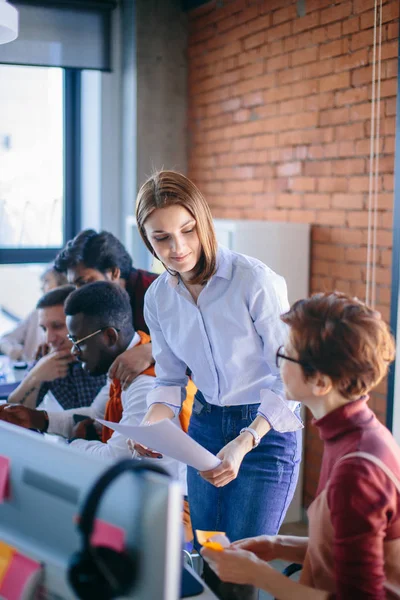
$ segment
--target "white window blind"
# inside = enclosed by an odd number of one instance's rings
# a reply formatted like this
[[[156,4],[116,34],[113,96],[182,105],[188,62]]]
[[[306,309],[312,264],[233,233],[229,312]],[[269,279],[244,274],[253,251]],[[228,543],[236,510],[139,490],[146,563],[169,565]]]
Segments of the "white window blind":
[[[19,37],[13,42],[0,46],[0,63],[6,64],[91,69],[109,71],[111,67],[111,18],[112,10],[117,4],[116,0],[51,0],[11,0],[19,12]]]

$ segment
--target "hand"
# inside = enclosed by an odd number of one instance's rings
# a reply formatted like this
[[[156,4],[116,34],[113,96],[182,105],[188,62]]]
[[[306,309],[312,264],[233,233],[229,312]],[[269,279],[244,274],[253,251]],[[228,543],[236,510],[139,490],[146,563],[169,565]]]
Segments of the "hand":
[[[152,450],[141,444],[137,443],[132,440],[128,439],[127,441],[128,447],[130,451],[135,452],[142,458],[163,458],[162,454],[156,451]]]
[[[279,558],[278,546],[276,536],[261,535],[256,537],[246,538],[232,543],[231,547],[240,550],[245,550],[253,553],[260,559],[266,562],[269,562],[278,558]]]
[[[44,343],[39,345],[36,351],[35,357],[35,361],[37,361],[44,357],[45,356],[50,353],[50,348],[48,344],[46,343]]]
[[[87,430],[89,426],[94,424],[94,420],[90,418],[87,418],[83,420],[78,422],[73,428],[72,433],[72,438],[87,439],[89,439]]]
[[[112,364],[108,374],[111,379],[119,379],[122,389],[126,390],[135,378],[153,364],[152,353],[152,349],[151,344],[144,344],[128,349],[117,357]]]
[[[207,471],[200,472],[200,475],[207,481],[217,487],[223,487],[236,478],[245,454],[252,448],[252,439],[247,446],[247,438],[243,437],[241,441],[237,438],[225,445],[217,455],[222,461],[220,465],[214,469]]]
[[[253,585],[255,577],[254,571],[260,560],[252,553],[248,551],[233,548],[231,546],[223,551],[218,551],[202,547],[201,554],[220,579],[225,582],[247,585]],[[266,563],[264,567],[269,568]]]
[[[41,358],[35,366],[30,372],[30,376],[34,377],[39,382],[52,381],[59,378],[64,378],[68,373],[69,364],[75,361],[75,358],[68,349],[60,352],[52,352]]]
[[[17,404],[5,404],[0,407],[0,420],[8,422],[29,429],[36,429],[41,431],[45,428],[46,422],[44,411],[36,410]]]

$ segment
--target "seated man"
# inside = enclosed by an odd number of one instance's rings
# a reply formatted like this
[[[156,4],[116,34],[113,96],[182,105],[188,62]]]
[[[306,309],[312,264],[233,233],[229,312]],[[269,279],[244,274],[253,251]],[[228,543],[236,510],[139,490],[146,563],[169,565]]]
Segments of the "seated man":
[[[148,329],[143,316],[144,296],[146,291],[158,275],[139,269],[135,269],[132,264],[132,259],[125,247],[114,235],[106,231],[99,232],[89,229],[81,232],[73,239],[68,242],[66,246],[58,255],[55,260],[55,269],[67,274],[69,282],[78,287],[97,281],[111,281],[126,290],[129,296],[132,314],[133,325],[136,331],[141,330],[148,334]],[[133,348],[119,356],[110,370],[110,376],[119,378],[123,388],[127,387],[142,371],[154,363],[151,351],[151,343],[147,345]]]
[[[103,428],[101,434],[102,441],[90,441],[76,437],[85,437],[86,426],[93,423],[92,419],[99,418],[131,425],[140,425],[147,410],[146,397],[154,384],[155,370],[151,367],[138,376],[126,390],[122,390],[118,380],[108,381],[88,407],[52,413],[40,410],[32,410],[26,407],[8,405],[0,414],[0,418],[26,427],[61,435],[68,438],[72,447],[106,458],[125,458],[133,456],[122,434]],[[151,342],[149,336],[143,332],[136,332],[132,326],[129,298],[124,290],[108,282],[97,282],[74,292],[67,298],[64,309],[73,346],[72,352],[77,358],[85,371],[94,376],[104,375],[115,358],[128,349]],[[75,426],[74,415],[86,415],[90,419]],[[187,469],[181,464],[174,461],[176,474]]]
[[[116,379],[107,383],[94,400],[90,407],[52,413],[40,410],[32,410],[23,406],[10,406],[0,407],[0,419],[25,427],[66,437],[73,448],[106,459],[131,458],[132,454],[127,445],[127,441],[122,435],[102,427],[101,441],[83,439],[89,426],[93,423],[92,419],[99,418],[131,425],[139,425],[147,411],[146,397],[154,383],[155,370],[151,367],[138,376],[126,390],[121,390],[120,382]],[[64,309],[67,316],[67,325],[73,345],[73,352],[86,370],[94,376],[106,373],[113,361],[122,353],[128,349],[148,344],[150,340],[149,336],[143,332],[135,332],[132,324],[129,297],[120,287],[108,282],[96,282],[75,291],[67,298]],[[180,482],[186,494],[186,465],[164,456],[159,462]],[[181,422],[183,429],[187,428],[188,413],[193,399],[193,389],[183,405],[180,417],[175,420],[178,426]],[[186,542],[193,538],[187,504],[185,503],[184,521]],[[90,418],[76,425],[74,415],[85,415]]]
[[[39,326],[38,319],[38,312],[36,309],[31,312],[11,331],[0,337],[0,352],[7,355],[13,360],[31,361],[36,359],[38,348],[43,342],[43,333]],[[57,287],[67,283],[66,275],[55,270],[54,267],[49,267],[43,273],[40,278],[42,292],[43,294]]]
[[[68,333],[63,305],[66,299],[75,288],[69,284],[47,292],[37,303],[40,327],[44,330],[46,342],[49,347],[49,353],[38,360],[20,384],[10,395],[8,399],[9,403],[18,403],[33,408],[39,405],[44,399],[46,395],[51,395],[63,409],[77,408],[90,405],[100,389],[104,386],[107,378],[103,375],[92,375],[86,372],[71,353],[72,343],[67,337]]]

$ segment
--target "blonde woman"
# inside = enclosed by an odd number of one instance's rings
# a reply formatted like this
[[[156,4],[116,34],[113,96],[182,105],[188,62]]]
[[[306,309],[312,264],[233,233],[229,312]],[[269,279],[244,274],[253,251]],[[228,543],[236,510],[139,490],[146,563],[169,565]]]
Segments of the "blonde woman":
[[[232,541],[246,536],[277,533],[296,488],[301,450],[301,422],[296,411],[297,403],[284,400],[282,383],[275,362],[275,350],[286,340],[286,328],[279,316],[289,308],[285,280],[259,261],[218,246],[209,207],[197,187],[183,175],[170,171],[163,171],[151,176],[138,193],[136,217],[140,233],[146,246],[166,266],[166,272],[151,285],[145,297],[145,317],[151,335],[156,366],[156,386],[148,396],[149,410],[145,420],[151,423],[178,414],[185,394],[188,367],[198,389],[190,422],[189,435],[221,459],[221,465],[212,471],[199,473],[190,468],[188,474],[189,501],[194,529],[224,530]],[[137,444],[136,448],[142,456],[157,456],[154,452]],[[240,598],[255,598],[253,589],[240,591]],[[224,597],[235,598],[228,585],[228,590],[219,589],[218,593]],[[220,588],[218,583],[208,571],[208,581],[214,589]]]

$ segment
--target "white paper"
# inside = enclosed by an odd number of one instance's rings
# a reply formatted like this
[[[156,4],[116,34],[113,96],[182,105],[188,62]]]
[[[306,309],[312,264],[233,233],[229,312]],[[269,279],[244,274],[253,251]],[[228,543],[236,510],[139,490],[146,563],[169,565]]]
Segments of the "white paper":
[[[165,419],[154,424],[146,426],[133,426],[120,424],[97,419],[99,423],[109,428],[118,432],[125,437],[141,444],[149,448],[193,467],[199,471],[205,471],[213,469],[218,466],[221,462],[218,458],[203,447],[185,433],[169,419]]]

